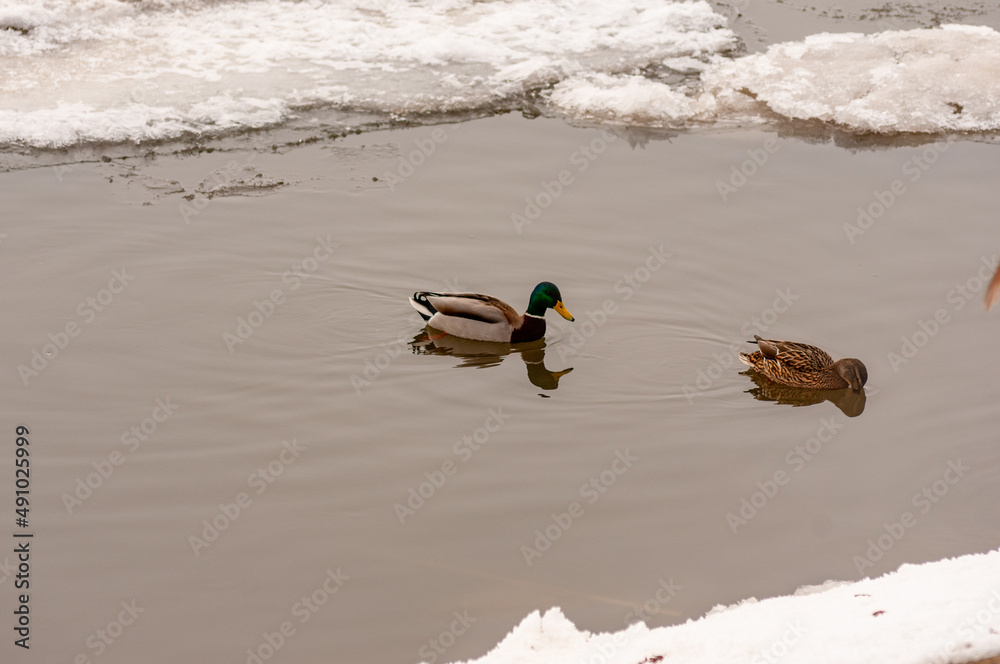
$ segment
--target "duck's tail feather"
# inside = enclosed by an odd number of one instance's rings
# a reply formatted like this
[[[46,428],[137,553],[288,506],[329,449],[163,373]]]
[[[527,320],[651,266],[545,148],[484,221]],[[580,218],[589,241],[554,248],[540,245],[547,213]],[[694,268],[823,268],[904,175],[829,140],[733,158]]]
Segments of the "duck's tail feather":
[[[422,292],[415,292],[413,296],[409,300],[411,304],[425,321],[429,320],[437,311],[428,299],[428,295],[435,295],[434,293]]]

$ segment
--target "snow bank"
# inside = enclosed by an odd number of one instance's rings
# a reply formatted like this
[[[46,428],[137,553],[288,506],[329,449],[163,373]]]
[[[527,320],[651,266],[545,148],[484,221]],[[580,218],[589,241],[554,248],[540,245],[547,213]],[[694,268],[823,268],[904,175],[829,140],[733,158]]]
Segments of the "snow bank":
[[[773,45],[764,52],[737,58],[738,38],[708,2],[649,0],[508,0],[499,3],[474,0],[347,0],[333,3],[290,0],[157,0],[142,3],[117,0],[41,0],[0,6],[0,144],[48,148],[107,141],[123,143],[217,134],[292,123],[320,109],[376,117],[500,111],[535,106],[541,96],[546,111],[576,119],[656,127],[683,128],[698,124],[735,125],[784,119],[827,122],[860,133],[993,131],[1000,129],[1000,33],[988,27],[949,25],[941,28],[887,31],[877,34],[816,34],[799,41]]]
[[[48,148],[95,141],[141,141],[265,126],[291,119],[304,109],[319,107],[387,114],[429,114],[508,108],[530,92],[580,73],[637,70],[673,58],[698,58],[735,49],[738,39],[706,1],[674,2],[659,0],[508,0],[502,3],[473,0],[346,0],[342,2],[301,2],[297,0],[160,0],[140,3],[115,0],[42,0],[0,9],[0,142]]]
[[[758,601],[752,598],[730,607],[717,607],[704,617],[675,626],[651,629],[639,623],[619,632],[594,634],[577,629],[558,608],[528,615],[492,652],[474,661],[479,664],[647,664],[672,662],[718,664],[729,662],[767,664],[939,664],[972,662],[1000,654],[1000,551],[917,565],[906,565],[883,577],[851,583],[835,582],[799,589],[794,595]]]
[[[666,83],[637,76],[586,75],[570,77],[554,86],[550,101],[565,114],[624,123],[676,127],[694,123],[721,123],[762,122],[776,115],[791,120],[820,121],[863,133],[992,131],[1000,129],[1000,34],[989,27],[949,25],[940,28],[885,32],[871,35],[853,33],[812,35],[801,41],[772,45],[766,52],[735,59],[718,57],[701,74],[701,89],[685,95]]]
[[[703,75],[704,92],[713,97],[720,113],[745,108],[750,97],[788,119],[825,121],[866,132],[992,131],[1000,128],[1000,33],[988,27],[947,25],[942,28],[884,32],[872,35],[855,34],[815,34],[800,42],[779,43],[760,54],[720,63]]]

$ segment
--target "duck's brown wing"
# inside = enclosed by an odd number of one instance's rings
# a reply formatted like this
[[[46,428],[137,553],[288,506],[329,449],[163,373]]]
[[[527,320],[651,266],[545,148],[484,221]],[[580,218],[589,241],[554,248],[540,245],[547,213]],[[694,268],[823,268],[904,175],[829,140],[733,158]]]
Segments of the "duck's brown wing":
[[[756,337],[758,346],[763,356],[769,359],[777,360],[793,371],[806,372],[819,371],[833,364],[833,360],[828,353],[817,347],[802,343],[777,340],[769,340]]]
[[[475,293],[424,293],[427,299],[439,313],[448,316],[463,318],[489,323],[507,323],[513,326],[521,318],[514,309],[500,300],[491,296]]]

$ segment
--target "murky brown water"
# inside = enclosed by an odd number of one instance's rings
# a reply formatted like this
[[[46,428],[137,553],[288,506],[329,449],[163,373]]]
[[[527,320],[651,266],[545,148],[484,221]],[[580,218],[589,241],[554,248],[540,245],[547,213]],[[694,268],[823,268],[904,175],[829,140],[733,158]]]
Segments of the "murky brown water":
[[[364,135],[281,154],[228,153],[152,161],[131,178],[115,163],[2,174],[5,372],[0,373],[9,470],[17,423],[30,427],[32,458],[32,661],[152,662],[339,661],[450,661],[482,655],[530,611],[557,605],[585,629],[614,630],[639,617],[656,626],[699,616],[716,604],[792,592],[799,585],[880,574],[902,564],[991,549],[997,542],[999,313],[982,310],[983,284],[1000,252],[995,193],[1000,170],[996,147],[971,141],[857,151],[754,131],[684,135],[641,143],[552,120],[508,116],[462,124]],[[515,348],[428,337],[406,297],[416,289],[489,291],[523,309],[532,286],[543,279],[557,282],[576,323],[550,315],[546,342]],[[734,358],[753,334],[816,343],[836,357],[861,357],[871,375],[864,400],[826,393],[818,404],[796,406],[804,397],[757,385]],[[290,185],[267,195],[182,199],[141,179],[177,180],[189,191],[234,160]]]

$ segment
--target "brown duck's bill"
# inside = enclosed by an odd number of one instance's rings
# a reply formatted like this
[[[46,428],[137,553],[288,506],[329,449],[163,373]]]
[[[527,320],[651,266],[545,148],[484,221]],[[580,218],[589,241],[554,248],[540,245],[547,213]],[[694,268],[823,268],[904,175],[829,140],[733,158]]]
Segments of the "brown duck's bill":
[[[567,310],[561,301],[557,301],[556,305],[552,308],[557,312],[565,319],[571,321],[575,320],[571,313]]]

